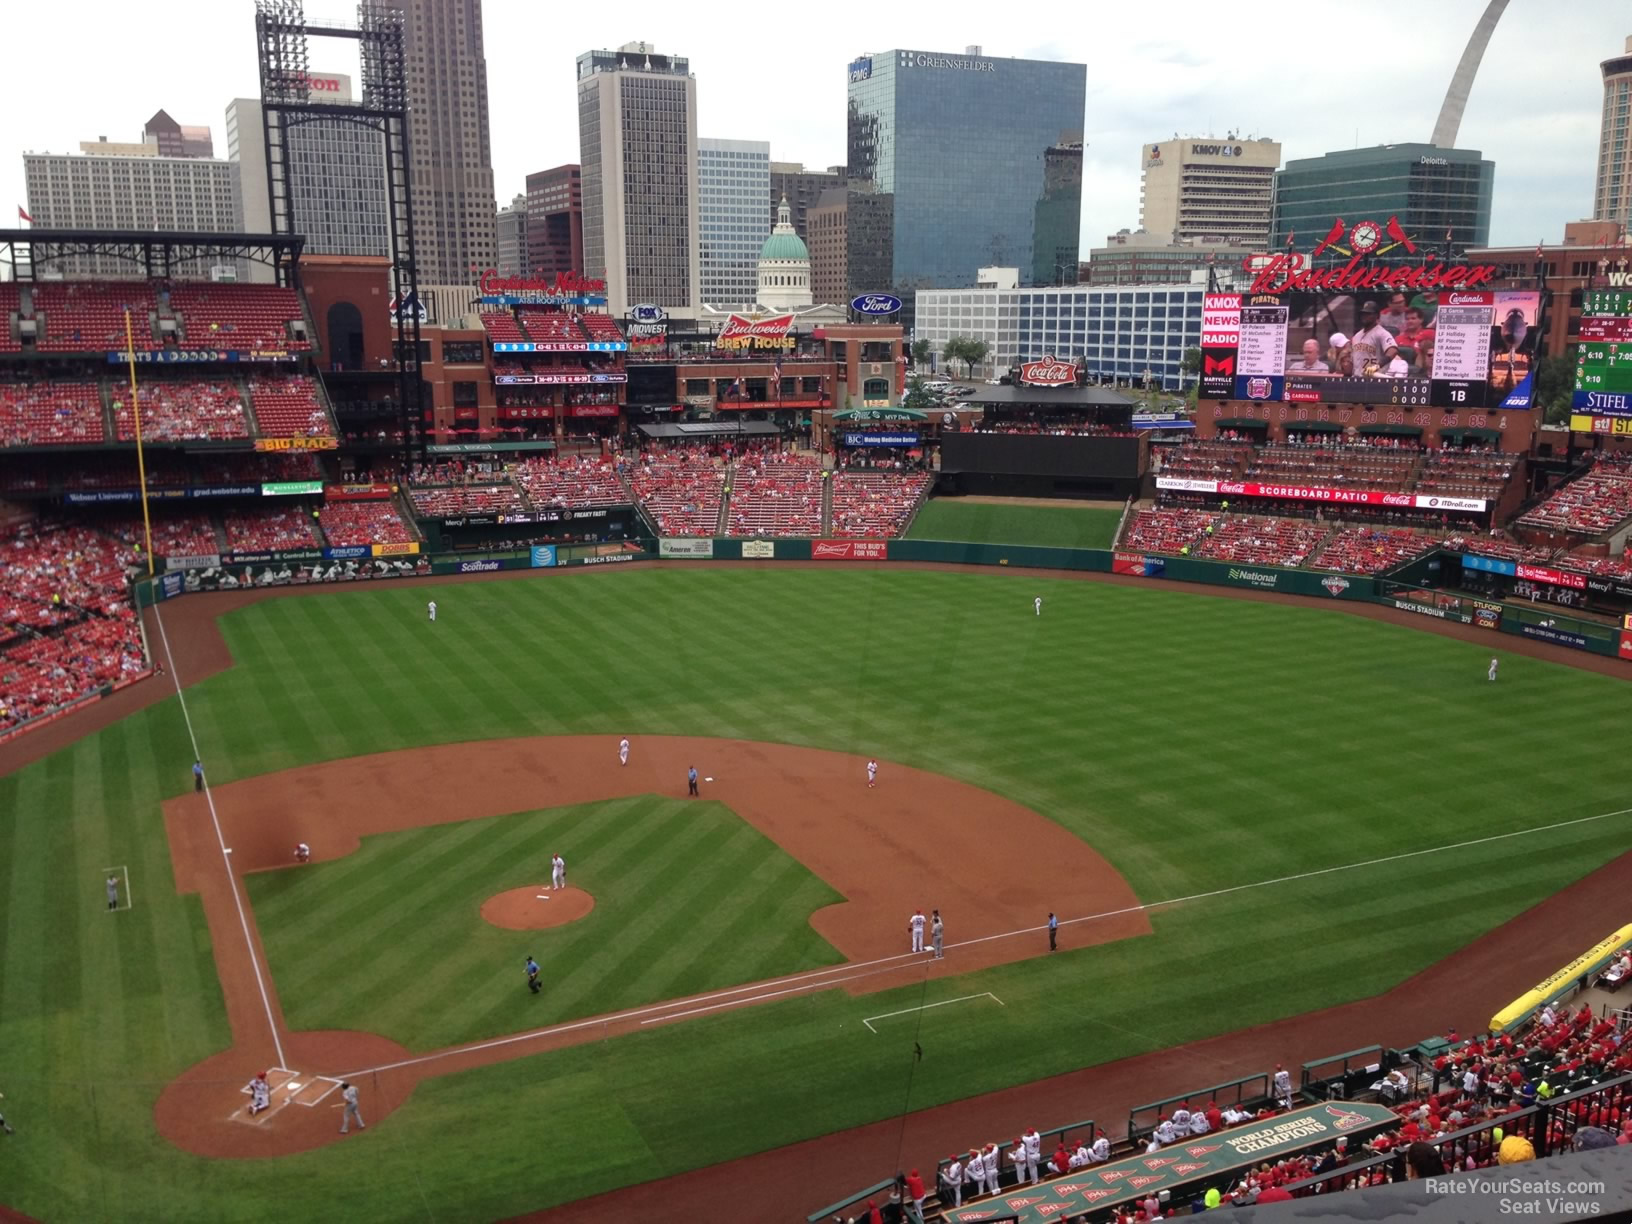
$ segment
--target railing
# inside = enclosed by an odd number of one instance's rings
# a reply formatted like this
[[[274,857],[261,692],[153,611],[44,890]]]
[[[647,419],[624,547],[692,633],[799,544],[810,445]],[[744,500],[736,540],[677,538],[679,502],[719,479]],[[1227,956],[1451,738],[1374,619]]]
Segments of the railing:
[[[1348,1099],[1355,1095],[1355,1089],[1362,1081],[1369,1082],[1381,1076],[1387,1070],[1383,1065],[1383,1053],[1381,1045],[1373,1045],[1345,1053],[1320,1058],[1303,1063],[1301,1068],[1300,1095],[1310,1103],[1336,1099]],[[1341,1063],[1341,1069],[1336,1075],[1317,1075],[1318,1069],[1331,1067]]]

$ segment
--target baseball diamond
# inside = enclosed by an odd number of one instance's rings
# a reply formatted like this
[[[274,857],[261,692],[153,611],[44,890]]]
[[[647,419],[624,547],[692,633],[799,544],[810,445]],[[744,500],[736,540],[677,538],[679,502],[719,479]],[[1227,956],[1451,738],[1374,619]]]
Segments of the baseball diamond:
[[[1560,963],[1580,924],[1502,924],[1556,892],[1561,901],[1626,873],[1624,801],[1610,778],[1550,768],[1574,739],[1544,713],[1561,700],[1606,726],[1627,714],[1627,689],[1612,679],[1509,652],[1501,686],[1484,684],[1481,650],[1425,617],[1386,623],[1257,591],[1206,596],[1093,580],[922,567],[736,569],[684,566],[428,580],[451,633],[425,641],[424,592],[406,587],[223,595],[167,603],[146,617],[183,692],[99,728],[53,724],[62,748],[3,777],[8,845],[19,860],[48,864],[69,802],[85,852],[154,881],[117,931],[79,922],[52,869],[16,880],[0,905],[7,923],[52,923],[57,940],[8,943],[5,1018],[21,1018],[18,985],[60,973],[67,953],[108,981],[142,965],[161,993],[117,991],[125,1038],[107,1090],[67,1094],[15,1069],[42,1038],[5,1024],[8,1105],[22,1097],[63,1149],[99,1156],[148,1136],[143,1166],[102,1161],[77,1185],[20,1179],[12,1205],[44,1218],[76,1214],[111,1188],[178,1218],[215,1218],[234,1195],[274,1193],[290,1214],[412,1211],[400,1179],[417,1181],[437,1218],[559,1208],[561,1219],[618,1219],[643,1209],[642,1189],[603,1193],[691,1169],[789,1217],[866,1183],[853,1157],[792,1203],[776,1162],[813,1161],[910,1103],[905,1158],[933,1167],[960,1116],[1022,1108],[1026,1092],[1064,1119],[1131,1108],[1115,1077],[1156,1051],[1257,1026],[1249,1051],[1204,1060],[1220,1070],[1321,1054],[1454,1020],[1470,1031],[1516,990],[1507,970],[1447,992],[1423,975],[1490,930],[1513,965]],[[531,1140],[494,1119],[520,1101],[567,1119],[606,1159],[503,1178]],[[512,891],[539,910],[555,852],[593,907],[566,925],[512,931],[483,920],[483,905]],[[1206,1008],[1150,1009],[1149,983],[1215,980]],[[903,925],[916,907],[945,917],[944,959],[910,952]],[[248,1119],[240,1088],[267,1065],[279,1066],[269,1111]],[[365,1131],[339,1136],[340,1082],[356,1084]],[[780,628],[796,616],[833,627],[790,654]],[[1518,740],[1488,733],[1497,708],[1530,728]],[[684,624],[714,647],[702,652],[650,626]],[[1050,1093],[1080,1080],[1080,1109],[1048,1104]],[[886,644],[859,625],[924,626]],[[689,765],[715,779],[689,800],[681,787]],[[209,1176],[179,1172],[183,1150],[211,1159]],[[541,993],[525,990],[520,964],[539,962]],[[107,1008],[87,1002],[83,1022],[105,1032]],[[1047,953],[1047,912],[1059,914],[1059,952]],[[193,736],[210,784],[192,786]],[[1364,1009],[1387,998],[1389,1026]]]

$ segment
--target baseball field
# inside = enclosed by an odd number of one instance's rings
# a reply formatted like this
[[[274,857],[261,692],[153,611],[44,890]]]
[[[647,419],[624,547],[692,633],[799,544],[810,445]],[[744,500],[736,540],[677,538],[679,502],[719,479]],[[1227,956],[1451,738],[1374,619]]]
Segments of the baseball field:
[[[1624,852],[1632,817],[1619,769],[1603,765],[1602,734],[1632,718],[1632,690],[1619,680],[1503,651],[1500,682],[1484,678],[1491,647],[1327,610],[1101,582],[897,568],[675,566],[183,600],[163,608],[166,699],[0,777],[0,1089],[15,1135],[0,1139],[0,1202],[42,1220],[491,1219],[523,1213],[982,1093],[1363,998],[1396,985]],[[907,957],[906,919],[919,906],[946,915],[946,959]],[[247,1076],[280,1065],[291,1075],[269,1120],[241,1117]],[[554,852],[594,907],[556,922],[545,899]],[[338,1139],[340,1078],[359,1084],[367,1130]],[[499,894],[516,894],[525,930],[494,924],[482,912]],[[1065,923],[1053,955],[1040,928],[1051,910]],[[790,1185],[788,1219],[822,1205]],[[521,965],[539,960],[545,989],[529,993]],[[211,794],[193,793],[195,743]],[[120,908],[106,909],[108,875],[121,879]],[[289,861],[296,840],[312,844],[313,864]]]

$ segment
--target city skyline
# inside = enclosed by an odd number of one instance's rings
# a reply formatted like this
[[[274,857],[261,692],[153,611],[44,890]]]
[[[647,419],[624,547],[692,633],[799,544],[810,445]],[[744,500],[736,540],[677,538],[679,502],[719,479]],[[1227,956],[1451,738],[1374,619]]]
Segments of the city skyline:
[[[847,28],[814,30],[784,63],[746,35],[697,36],[694,25],[676,14],[655,12],[611,20],[585,12],[551,13],[548,49],[519,34],[537,21],[517,0],[484,0],[495,195],[507,201],[538,168],[579,160],[572,60],[581,49],[640,39],[691,51],[700,129],[770,140],[772,158],[822,168],[845,161],[845,65],[862,53],[900,47],[960,54],[967,43],[981,45],[987,58],[1044,58],[1088,63],[1081,249],[1139,221],[1139,148],[1163,133],[1274,135],[1289,160],[1343,149],[1427,139],[1456,62],[1484,6],[1471,0],[1413,15],[1412,34],[1361,74],[1334,84],[1331,59],[1313,37],[1285,41],[1304,9],[1280,2],[1258,6],[1223,40],[1210,34],[1212,10],[1180,5],[1164,28],[1197,31],[1195,37],[1154,38],[1134,19],[1096,21],[1091,36],[1055,34],[1040,4],[1005,11],[1001,31],[1039,31],[997,38],[990,14],[966,4],[939,11],[932,38],[911,6],[881,16],[864,37]],[[1591,215],[1602,87],[1598,64],[1623,48],[1630,24],[1609,6],[1551,11],[1515,5],[1497,27],[1476,80],[1458,140],[1498,165],[1491,242],[1515,244],[1557,237],[1565,222]],[[120,82],[116,92],[56,89],[43,62],[23,62],[0,86],[0,102],[28,122],[9,125],[14,141],[0,150],[0,181],[24,204],[22,151],[67,152],[102,133],[114,140],[137,140],[136,118],[162,108],[191,122],[207,119],[219,147],[226,102],[256,93],[252,4],[237,0],[199,12],[184,33],[153,27],[118,5],[90,0],[84,19],[99,34],[77,56],[86,77]],[[48,14],[30,8],[9,22],[25,43],[49,36]],[[356,73],[355,64],[314,41],[313,70]],[[131,73],[131,54],[163,71]],[[1254,44],[1267,48],[1261,62],[1249,53]]]

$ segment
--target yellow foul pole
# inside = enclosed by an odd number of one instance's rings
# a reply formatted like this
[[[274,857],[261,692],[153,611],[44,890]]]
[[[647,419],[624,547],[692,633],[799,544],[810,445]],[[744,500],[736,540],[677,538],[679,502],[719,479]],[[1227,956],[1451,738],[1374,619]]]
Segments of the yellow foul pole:
[[[144,456],[142,429],[136,375],[136,365],[131,314],[128,305],[124,311],[127,340],[126,354],[135,431],[147,567],[150,579],[155,573]]]

